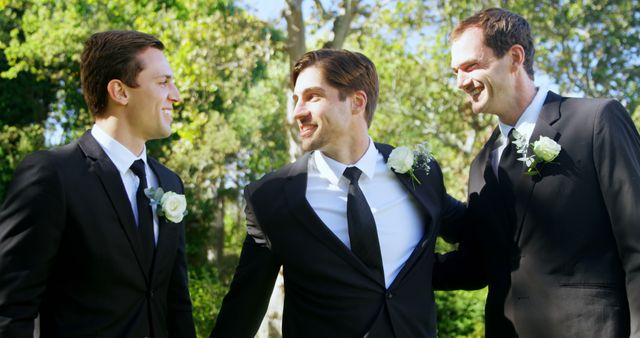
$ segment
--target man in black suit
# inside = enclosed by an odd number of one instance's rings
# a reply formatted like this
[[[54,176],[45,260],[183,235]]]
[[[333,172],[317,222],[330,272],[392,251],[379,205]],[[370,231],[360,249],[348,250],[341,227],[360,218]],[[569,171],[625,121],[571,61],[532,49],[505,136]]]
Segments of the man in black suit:
[[[171,132],[172,106],[182,100],[173,81],[172,71],[163,53],[164,45],[153,36],[133,31],[109,31],[94,34],[86,41],[81,60],[81,82],[86,101],[95,119],[94,127],[77,140],[60,148],[31,154],[17,168],[0,213],[0,336],[8,338],[33,337],[34,320],[39,313],[41,337],[177,337],[196,337],[187,283],[183,214],[184,198],[168,192],[183,194],[183,184],[177,175],[146,154],[145,145],[146,140],[168,137]],[[153,206],[143,192],[145,188],[163,188],[166,193],[163,203]]]
[[[629,115],[618,101],[610,99],[567,98],[535,86],[533,80],[534,48],[528,23],[520,16],[503,9],[483,10],[458,24],[452,34],[452,67],[457,76],[457,86],[467,94],[474,113],[495,114],[499,120],[499,126],[471,164],[468,197],[469,217],[474,220],[475,228],[447,228],[442,234],[449,239],[462,240],[460,251],[446,255],[436,267],[434,283],[439,289],[472,288],[489,284],[485,316],[487,337],[640,337],[640,187],[640,137]]]
[[[295,65],[292,73],[293,97],[303,150],[309,151],[295,162],[265,176],[245,189],[247,228],[248,232],[234,278],[222,305],[212,337],[253,337],[263,318],[276,277],[282,265],[284,276],[284,292],[283,337],[436,337],[434,296],[430,285],[435,237],[442,221],[457,220],[465,210],[463,206],[446,194],[440,169],[435,161],[429,162],[429,170],[414,168],[415,180],[408,174],[396,173],[386,166],[393,148],[389,145],[374,143],[368,133],[378,97],[378,79],[373,63],[362,54],[341,50],[323,49],[306,53]]]

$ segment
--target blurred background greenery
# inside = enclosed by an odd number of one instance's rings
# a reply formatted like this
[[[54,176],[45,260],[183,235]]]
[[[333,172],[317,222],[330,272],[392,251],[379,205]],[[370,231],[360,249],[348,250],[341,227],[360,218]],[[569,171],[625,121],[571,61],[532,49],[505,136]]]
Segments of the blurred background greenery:
[[[79,81],[79,59],[83,41],[93,32],[110,29],[134,29],[157,35],[167,46],[166,54],[174,70],[184,102],[174,118],[174,135],[168,139],[148,143],[149,152],[178,173],[186,184],[189,206],[186,226],[191,289],[199,337],[208,337],[234,269],[245,234],[242,189],[249,182],[299,156],[297,133],[290,116],[289,67],[306,50],[324,47],[345,48],[363,52],[376,63],[381,81],[379,104],[371,131],[374,140],[399,145],[429,141],[444,171],[449,193],[464,201],[469,163],[497,122],[490,116],[471,115],[462,95],[456,91],[449,61],[447,35],[459,20],[482,8],[500,6],[521,14],[531,22],[537,48],[535,64],[537,83],[565,95],[615,97],[624,104],[636,123],[640,126],[640,97],[637,86],[640,75],[640,5],[637,0],[567,1],[515,1],[325,0],[239,1],[227,0],[0,0],[0,195],[2,201],[16,165],[28,152],[64,144],[82,134],[93,123],[82,98]],[[439,337],[481,337],[483,333],[482,314],[486,291],[437,292]],[[438,250],[449,250],[449,245],[439,242]],[[260,15],[271,9],[271,16]],[[269,336],[278,336],[275,329]]]

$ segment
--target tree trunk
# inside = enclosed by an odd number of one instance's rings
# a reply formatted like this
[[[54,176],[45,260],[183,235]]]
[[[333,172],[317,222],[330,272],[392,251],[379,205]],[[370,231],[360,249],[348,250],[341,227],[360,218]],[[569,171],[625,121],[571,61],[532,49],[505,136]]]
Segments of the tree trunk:
[[[287,23],[287,29],[288,37],[287,50],[290,62],[290,70],[296,61],[305,53],[306,49],[305,33],[304,20],[302,8],[302,0],[286,0],[287,6],[284,12],[284,16]]]

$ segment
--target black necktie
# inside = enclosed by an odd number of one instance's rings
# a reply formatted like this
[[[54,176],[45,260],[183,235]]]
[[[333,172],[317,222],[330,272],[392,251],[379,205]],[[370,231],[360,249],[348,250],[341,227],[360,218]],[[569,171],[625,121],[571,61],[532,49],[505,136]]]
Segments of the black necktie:
[[[142,250],[145,257],[145,260],[148,268],[150,268],[154,253],[155,243],[153,228],[153,223],[152,210],[149,199],[145,194],[144,191],[147,187],[145,165],[143,160],[140,159],[135,161],[130,168],[135,175],[139,178],[140,182],[136,193],[136,197],[138,213],[138,233]]]
[[[512,229],[516,229],[516,215],[515,208],[518,195],[515,190],[517,180],[524,174],[523,162],[518,160],[518,155],[515,143],[513,142],[514,138],[514,129],[512,128],[508,135],[508,142],[501,156],[498,167],[498,173],[499,185],[503,193],[507,216]]]
[[[508,142],[500,158],[498,169],[498,176],[499,182],[505,191],[514,194],[514,189],[515,183],[524,172],[523,162],[518,160],[518,155],[515,143],[514,142],[514,128],[512,128],[508,135]]]
[[[512,233],[514,239],[512,256],[511,260],[512,270],[518,269],[520,262],[520,250],[518,247],[521,226],[517,223],[518,221],[516,214],[516,206],[519,195],[516,191],[516,183],[525,173],[524,162],[517,160],[523,154],[518,154],[514,141],[514,128],[512,128],[508,135],[508,143],[502,154],[499,163],[498,170],[499,184],[504,193],[504,201],[506,209],[506,213]]]
[[[357,167],[347,167],[343,174],[350,182],[348,191],[347,208],[348,229],[352,251],[362,262],[376,273],[384,282],[384,275],[380,247],[374,218],[366,199],[358,184],[359,177],[362,173]]]

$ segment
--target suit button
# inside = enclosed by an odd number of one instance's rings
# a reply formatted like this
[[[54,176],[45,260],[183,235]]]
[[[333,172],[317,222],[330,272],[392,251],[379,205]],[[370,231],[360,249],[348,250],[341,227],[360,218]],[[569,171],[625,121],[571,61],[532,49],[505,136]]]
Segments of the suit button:
[[[386,298],[388,299],[392,299],[393,297],[393,295],[389,290],[386,294]]]

